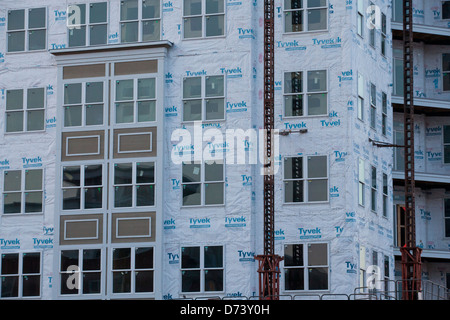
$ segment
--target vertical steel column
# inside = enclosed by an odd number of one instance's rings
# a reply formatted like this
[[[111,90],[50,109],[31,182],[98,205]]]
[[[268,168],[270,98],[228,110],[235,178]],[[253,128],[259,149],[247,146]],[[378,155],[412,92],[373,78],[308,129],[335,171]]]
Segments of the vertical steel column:
[[[274,156],[272,147],[274,122],[274,20],[274,0],[265,0],[264,3],[264,116],[265,142],[264,185],[264,254],[255,257],[259,262],[258,272],[260,277],[259,282],[259,295],[260,299],[266,299],[277,300],[279,295],[279,262],[282,258],[274,254]]]
[[[412,0],[403,0],[403,45],[404,67],[404,132],[405,154],[405,166],[404,170],[405,174],[405,218],[406,240],[405,246],[401,248],[402,258],[402,287],[404,300],[414,300],[418,298],[418,292],[420,291],[421,267],[421,258],[420,260],[421,249],[416,247],[415,218],[415,180],[414,173],[415,169],[414,160],[414,113],[413,92],[414,88],[413,73],[413,19],[412,15],[413,5]]]

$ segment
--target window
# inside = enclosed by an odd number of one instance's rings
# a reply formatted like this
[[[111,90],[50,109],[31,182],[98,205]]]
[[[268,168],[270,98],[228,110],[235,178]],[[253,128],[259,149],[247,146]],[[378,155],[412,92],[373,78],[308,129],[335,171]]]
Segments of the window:
[[[26,252],[24,253],[3,253],[1,256],[1,273],[1,285],[0,290],[1,294],[1,298],[14,298],[37,297],[41,295],[40,291],[41,285],[41,254],[38,252]]]
[[[198,38],[220,36],[224,36],[225,24],[225,11],[224,0],[183,0],[183,36],[185,39],[192,38]]]
[[[450,125],[445,125],[443,126],[444,132],[443,140],[444,158],[444,163],[448,164],[449,162],[450,164]]]
[[[385,137],[386,136],[387,130],[387,94],[384,92],[382,92],[382,133]]]
[[[153,247],[136,247],[134,248],[113,248],[112,257],[112,290],[113,294],[148,293],[155,291],[154,290],[154,251]]]
[[[371,210],[375,212],[377,211],[377,171],[376,167],[371,166]]]
[[[364,76],[359,73],[358,74],[358,80],[357,84],[358,88],[357,87],[358,95],[357,115],[358,119],[360,119],[362,122],[364,119],[364,105],[365,87]]]
[[[43,213],[43,169],[30,169],[28,170],[18,170],[4,171],[3,200],[3,213],[6,214],[35,213]]]
[[[6,132],[23,132],[42,131],[44,130],[45,116],[45,88],[32,88],[25,90],[21,89],[11,90],[6,90]]]
[[[285,203],[296,203],[311,202],[328,201],[328,160],[326,156],[309,156],[305,157],[286,157],[284,160],[284,191]]]
[[[325,243],[313,243],[309,244],[288,244],[284,246],[284,270],[285,280],[284,287],[286,291],[295,290],[327,290],[328,288],[329,269],[328,262],[328,245]]]
[[[147,122],[156,120],[156,82],[155,78],[140,78],[138,79],[132,79],[116,80],[115,91],[115,120],[117,124],[121,124]]]
[[[121,0],[120,13],[121,43],[155,41],[160,40],[161,34],[161,15],[160,0]]]
[[[90,45],[102,45],[107,44],[108,32],[108,2],[98,2],[94,3],[69,5],[68,10],[68,18],[67,22],[68,28],[68,43],[69,47],[76,47]]]
[[[46,8],[34,8],[30,9],[12,10],[8,11],[7,34],[7,52],[16,52],[27,51],[42,50],[46,48]]]
[[[208,76],[204,77],[189,77],[183,79],[183,121],[197,121],[220,120],[224,120],[225,108],[225,91],[224,76]]]
[[[404,88],[403,82],[404,84],[403,73],[403,61],[404,60],[395,58],[394,61],[394,87],[393,89],[394,95],[399,96],[403,96]]]
[[[369,14],[370,19],[369,20],[369,42],[370,46],[375,47],[375,43],[376,23],[376,17],[375,8],[376,8],[372,2],[370,2],[369,5],[370,10],[371,10]]]
[[[381,54],[384,56],[386,56],[386,44],[387,22],[386,15],[383,13],[381,13]]]
[[[70,127],[102,125],[103,125],[104,102],[103,82],[84,82],[80,83],[68,83],[64,84],[64,127]]]
[[[449,19],[450,19],[450,1],[443,1],[442,4],[442,19],[446,20]]]
[[[450,199],[444,199],[444,228],[445,228],[444,232],[444,236],[449,239],[450,235]]]
[[[101,249],[82,249],[80,250],[65,250],[61,251],[60,260],[60,295],[100,294],[102,286],[101,267]]]
[[[393,21],[398,23],[402,23],[403,19],[403,0],[393,0]]]
[[[363,0],[357,0],[357,34],[362,37],[363,37],[364,23],[364,4]]]
[[[448,54],[443,54],[443,68],[442,66],[443,74],[443,91],[450,91],[450,53],[446,53]]]
[[[372,83],[371,82],[370,101],[370,113],[371,117],[370,121],[370,125],[372,129],[376,130],[376,86]]]
[[[197,246],[193,247],[181,247],[181,269],[182,291],[186,293],[191,292],[220,292],[224,291],[224,260],[223,246]]]
[[[390,273],[389,260],[389,256],[384,255],[384,292],[389,295],[390,293],[390,288],[389,283]]]
[[[317,70],[319,71],[297,72],[288,72],[284,74],[284,110],[286,117],[306,116],[315,115],[326,115],[328,110],[327,105],[327,72],[324,70]],[[305,76],[305,81],[303,80],[303,76]]]
[[[90,165],[72,166],[64,166],[63,169],[62,176],[63,210],[97,209],[102,208],[103,200],[102,202],[103,194],[102,192],[103,188],[103,183],[102,178],[103,174],[102,169],[103,169],[101,164],[88,164]]]
[[[359,205],[364,206],[365,206],[365,163],[363,159],[359,158],[358,169],[358,201]]]
[[[388,181],[387,174],[383,173],[383,211],[383,217],[387,217],[388,203]]]
[[[155,206],[155,184],[154,175],[155,173],[154,162],[137,162],[135,163],[118,163],[114,164],[114,207],[130,207]]]
[[[284,22],[285,32],[301,32],[308,31],[327,30],[327,13],[328,5],[326,0],[284,0]]]
[[[224,164],[219,161],[206,161],[202,164],[196,163],[182,163],[182,206],[203,205],[219,205],[224,204]]]

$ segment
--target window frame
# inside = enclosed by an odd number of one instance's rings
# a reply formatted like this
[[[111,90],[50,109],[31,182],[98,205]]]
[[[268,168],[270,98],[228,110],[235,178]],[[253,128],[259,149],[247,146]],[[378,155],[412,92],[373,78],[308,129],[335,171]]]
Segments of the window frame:
[[[123,20],[121,18],[121,7],[124,0],[120,0],[119,4],[120,6],[118,11],[119,17],[119,39],[120,43],[124,44],[148,42],[157,41],[162,41],[162,30],[163,2],[159,0],[159,17],[155,18],[143,18],[143,4],[146,0],[137,0],[138,4],[138,8],[137,19]],[[144,37],[143,31],[144,23],[150,21],[159,21],[159,38],[156,40],[143,40],[143,35]],[[122,28],[123,24],[130,23],[137,23],[138,31],[138,37],[137,41],[123,41],[122,34]]]
[[[442,91],[445,92],[450,92],[450,69],[446,70],[444,70],[444,55],[448,55],[450,61],[450,52],[448,53],[442,53],[441,57],[442,61],[441,63],[442,67],[442,76],[441,74],[442,82]],[[448,89],[449,90],[445,90],[445,86],[444,83],[445,75],[447,75],[449,80]],[[449,19],[447,20],[450,20],[450,16]]]
[[[108,191],[108,187],[105,181],[107,176],[106,171],[107,164],[99,160],[94,160],[88,161],[82,163],[78,162],[67,162],[61,163],[60,172],[61,172],[60,181],[61,185],[60,190],[61,197],[60,206],[60,210],[65,213],[69,213],[74,212],[74,213],[83,212],[91,212],[100,211],[106,208],[106,199]],[[102,166],[101,172],[102,174],[102,185],[85,185],[85,172],[87,166],[96,166],[98,165]],[[97,208],[86,208],[86,196],[85,198],[86,189],[90,189],[93,188],[102,188],[102,206]],[[64,187],[64,167],[80,167],[80,185],[76,186]],[[64,190],[75,190],[79,189],[80,193],[79,198],[80,207],[73,209],[64,209]]]
[[[450,212],[447,218],[446,214],[446,204],[448,201],[449,205],[449,209],[450,207],[450,198],[444,198],[443,201],[443,238],[446,239],[450,239]],[[447,226],[446,222],[448,221],[449,227],[447,231]]]
[[[81,248],[78,246],[74,247],[72,246],[68,246],[63,249],[58,251],[58,278],[59,286],[57,290],[58,297],[71,298],[91,298],[98,299],[99,297],[104,295],[104,288],[105,278],[104,273],[105,267],[104,265],[105,253],[104,249],[97,246],[84,246]],[[86,273],[100,273],[100,293],[83,293],[83,275]],[[63,251],[78,251],[78,270],[73,272],[63,271],[61,270],[62,254]],[[100,269],[96,270],[83,270],[83,256],[84,252],[91,250],[100,250]],[[79,279],[79,288],[77,289],[78,293],[66,294],[61,292],[62,281],[63,279],[61,275],[66,274],[74,276],[78,275]]]
[[[376,131],[377,131],[376,127],[377,123],[377,88],[375,84],[371,82],[370,85],[370,128]]]
[[[108,260],[109,260],[110,268],[108,268],[107,287],[108,285],[108,294],[115,298],[135,296],[135,297],[142,296],[152,296],[156,293],[155,289],[157,285],[156,282],[156,268],[157,262],[155,258],[157,249],[155,245],[146,243],[139,244],[134,242],[133,244],[129,244],[115,245],[110,248]],[[136,292],[136,274],[141,271],[153,271],[153,291],[143,292]],[[116,272],[131,272],[130,279],[130,292],[114,292],[114,282],[113,273]],[[152,248],[153,252],[152,251],[153,259],[152,264],[152,268],[136,268],[136,249],[145,249],[147,248]],[[113,258],[114,260],[114,249],[130,249],[130,268],[114,269]]]
[[[112,177],[111,184],[112,191],[111,198],[111,206],[115,211],[119,210],[123,210],[128,211],[131,209],[138,209],[155,208],[157,205],[156,193],[156,189],[157,185],[156,178],[157,167],[156,160],[152,160],[147,158],[141,160],[137,160],[133,158],[126,158],[119,161],[114,161],[111,165],[111,171],[109,176]],[[117,164],[131,164],[132,168],[132,177],[131,175],[132,182],[129,184],[115,184],[115,168]],[[137,188],[142,185],[149,186],[153,186],[154,197],[154,201],[153,205],[141,206],[137,206]],[[132,205],[127,207],[125,206],[115,206],[115,199],[116,195],[115,193],[116,187],[132,187]],[[139,163],[153,163],[153,182],[147,183],[137,183],[137,167]]]
[[[282,180],[283,186],[283,205],[293,205],[312,204],[329,203],[330,199],[329,190],[330,178],[329,173],[330,169],[329,156],[327,155],[301,155],[297,156],[283,156],[283,167],[282,172],[283,176]],[[326,165],[327,172],[325,177],[318,177],[310,178],[307,176],[308,172],[308,157],[326,157]],[[326,200],[316,201],[309,201],[309,190],[307,181],[308,182],[312,180],[327,180],[326,196]],[[303,181],[303,202],[286,202],[286,183],[290,181]],[[286,167],[285,162],[291,158],[302,158],[302,178],[295,178],[285,179],[285,169]]]
[[[445,165],[450,165],[450,158],[448,162],[444,161],[446,160],[445,154],[445,151],[446,147],[450,148],[450,140],[449,142],[445,142],[445,128],[448,127],[449,132],[450,130],[450,124],[448,125],[442,125],[442,145],[443,151],[442,164]]]
[[[388,217],[387,212],[388,214],[388,196],[389,190],[388,192],[389,184],[388,175],[384,172],[382,172],[382,200],[383,198],[382,205],[382,215],[385,219],[386,218]]]
[[[369,37],[368,42],[369,40],[369,46],[373,48],[374,50],[376,47],[376,16],[375,12],[372,11],[369,15],[374,17],[374,21],[369,20],[369,24],[371,25],[371,28],[369,28]],[[369,2],[369,6],[368,8],[375,6],[373,2]]]
[[[216,244],[210,245],[190,245],[180,246],[180,271],[179,276],[180,282],[180,292],[183,294],[200,294],[198,293],[207,294],[214,294],[226,292],[226,281],[225,258],[226,249],[225,245]],[[205,282],[205,271],[209,270],[222,270],[222,291],[209,291],[205,290],[206,283]],[[222,267],[205,267],[205,247],[222,247]],[[200,289],[199,291],[183,291],[183,271],[197,271],[197,269],[200,273],[200,281],[199,285]],[[183,248],[199,248],[199,268],[183,268],[182,260],[183,254]]]
[[[226,75],[218,74],[211,75],[207,75],[195,76],[183,77],[181,86],[182,98],[182,117],[181,124],[190,124],[198,121],[203,123],[218,122],[226,121],[226,114],[227,92]],[[206,81],[208,77],[223,77],[223,96],[216,96],[206,97]],[[223,107],[223,118],[219,119],[206,119],[207,113],[207,103],[208,99],[223,99],[224,102]],[[184,82],[188,79],[192,79],[195,78],[201,78],[201,93],[199,97],[194,97],[184,98]],[[187,101],[194,101],[197,100],[201,100],[201,120],[185,120],[185,105]]]
[[[371,211],[376,214],[378,213],[378,182],[377,180],[378,176],[378,172],[377,167],[372,165],[371,168]]]
[[[226,202],[226,198],[225,169],[226,165],[224,160],[211,160],[211,161],[217,161],[222,162],[223,170],[222,180],[208,181],[205,180],[205,164],[210,161],[206,160],[199,163],[192,161],[183,161],[181,165],[181,181],[180,179],[181,187],[181,208],[202,207],[212,207],[225,206]],[[223,184],[223,196],[222,194],[223,203],[217,204],[206,204],[206,186],[208,183],[215,184],[219,184],[219,183]],[[200,204],[196,204],[188,205],[184,204],[184,200],[183,193],[185,185],[197,185],[200,184]],[[200,181],[188,182],[183,182],[183,165],[186,164],[200,165],[201,174]]]
[[[356,12],[357,16],[357,21],[356,25],[357,31],[357,35],[364,39],[364,28],[365,22],[364,24],[365,19],[364,5],[364,0],[357,0],[357,8]]]
[[[301,70],[293,71],[284,71],[283,74],[282,88],[283,96],[283,100],[282,104],[283,108],[283,119],[297,119],[304,118],[319,117],[328,116],[329,112],[329,104],[330,100],[329,89],[329,69],[319,69],[305,70]],[[306,114],[310,112],[309,111],[308,97],[315,94],[326,94],[326,111],[322,114]],[[308,84],[308,72],[325,72],[325,91],[309,91]],[[302,95],[302,107],[303,115],[299,116],[291,115],[293,116],[286,116],[286,98],[289,96],[297,96]],[[302,77],[302,85],[301,92],[292,92],[286,93],[286,75],[292,73],[301,73]]]
[[[144,74],[139,74],[127,75],[115,76],[111,78],[111,109],[110,111],[111,115],[111,123],[116,127],[120,128],[125,127],[129,127],[130,125],[137,126],[144,126],[156,124],[158,120],[157,115],[157,102],[159,98],[158,95],[158,74],[154,73],[148,73]],[[138,80],[146,80],[148,79],[154,79],[155,85],[155,97],[150,99],[139,99],[138,94]],[[133,100],[117,100],[117,81],[125,81],[128,80],[133,80]],[[117,105],[121,103],[133,103],[133,122],[117,122]],[[146,121],[139,121],[139,102],[145,102],[147,101],[154,101],[155,111],[154,109],[155,118],[154,120]]]
[[[107,81],[104,77],[98,77],[94,78],[83,78],[73,79],[67,80],[62,83],[62,103],[61,105],[63,109],[62,114],[62,128],[66,131],[78,131],[81,129],[91,130],[94,128],[98,128],[105,127],[107,124],[108,107],[109,97],[108,98],[109,92]],[[86,97],[87,85],[90,83],[103,83],[103,96],[101,102],[87,102]],[[65,103],[64,88],[68,85],[72,85],[75,84],[81,84],[81,90],[80,103],[76,103],[68,104]],[[87,119],[87,109],[91,106],[95,106],[97,105],[102,105],[102,124],[86,125]],[[77,107],[81,107],[81,125],[76,125],[66,126],[65,120],[66,116],[65,112],[66,108]]]
[[[365,188],[366,190],[365,184],[366,186],[365,177],[365,160],[359,157],[358,160],[358,205],[362,207],[365,207],[366,201]]]
[[[303,269],[304,276],[303,277],[304,282],[303,285],[304,289],[298,289],[286,290],[286,276],[284,275],[281,277],[283,280],[282,290],[287,293],[296,292],[325,292],[330,290],[330,281],[331,283],[330,274],[330,270],[331,266],[330,259],[330,242],[317,241],[319,242],[312,241],[314,242],[292,242],[284,243],[283,250],[285,250],[287,246],[294,245],[302,245],[303,261],[303,266],[286,266],[285,263],[286,259],[283,259],[282,268],[285,274],[287,269]],[[313,268],[327,268],[327,289],[309,289],[309,274],[308,270]],[[327,255],[326,257],[327,261],[327,265],[309,265],[308,246],[313,245],[322,245],[326,245],[327,249]],[[283,258],[285,255],[285,251],[283,251]]]
[[[109,23],[110,5],[109,1],[93,1],[95,2],[79,3],[73,3],[68,5],[67,12],[69,11],[68,7],[73,6],[85,5],[85,21],[83,24],[75,25],[71,29],[68,25],[67,30],[67,44],[69,48],[78,48],[85,47],[106,45],[108,44],[109,28]],[[90,20],[91,5],[100,3],[106,3],[106,22],[98,22],[92,23]],[[85,41],[84,45],[76,46],[70,46],[70,30],[74,28],[78,28],[79,27],[85,27]],[[102,25],[106,25],[105,43],[97,44],[91,44],[91,26],[100,26]],[[67,21],[69,21],[69,17],[67,17]]]
[[[1,259],[4,255],[13,254],[11,255],[18,254],[18,274],[1,274],[2,264],[2,258],[0,261],[0,279],[4,277],[18,277],[18,295],[15,297],[1,297],[1,285],[0,288],[0,300],[14,300],[19,298],[22,299],[38,299],[42,297],[43,281],[43,252],[39,250],[23,251],[22,250],[17,252],[2,252]],[[28,276],[39,276],[39,295],[35,296],[23,296],[23,285],[24,277]],[[23,273],[23,265],[24,255],[29,254],[35,254],[39,254],[39,273]]]
[[[387,46],[387,17],[385,13],[381,12],[381,20],[380,39],[380,47],[381,55],[384,57],[386,57],[387,49],[386,44]]]
[[[385,136],[387,135],[387,121],[388,117],[387,112],[388,103],[387,100],[387,96],[386,92],[382,91],[381,93],[382,97],[382,106],[381,110],[382,116],[381,122],[382,130],[382,135]]]
[[[46,51],[48,48],[48,19],[49,15],[47,6],[38,6],[40,7],[35,7],[19,9],[14,9],[10,8],[5,10],[7,15],[12,11],[17,11],[24,10],[24,28],[15,30],[8,30],[8,21],[5,26],[6,32],[6,53],[11,54],[25,52],[33,52]],[[44,15],[45,21],[45,26],[40,28],[29,28],[29,12],[36,9],[44,9],[45,13]],[[16,51],[9,51],[8,38],[10,33],[14,33],[16,32],[24,32],[24,50]],[[44,48],[40,49],[31,50],[29,49],[30,45],[30,41],[29,32],[37,31],[41,31],[44,30],[45,32]]]
[[[4,180],[1,186],[2,190],[2,194],[3,204],[1,211],[2,215],[14,216],[25,215],[40,215],[44,213],[45,209],[44,185],[45,177],[45,172],[44,168],[33,168],[29,169],[12,169],[4,170],[2,174]],[[20,193],[20,197],[21,205],[20,212],[12,213],[5,213],[5,195],[12,193]],[[26,195],[30,192],[36,193],[41,191],[41,212],[26,212]],[[6,180],[4,177],[7,173],[14,171],[19,171],[21,176],[20,185],[20,190],[9,191],[5,191],[5,186]],[[29,171],[41,171],[42,180],[41,181],[41,189],[26,190],[26,173]]]
[[[185,15],[185,0],[182,0],[181,9],[182,20],[181,27],[181,39],[184,40],[208,39],[221,38],[225,38],[227,29],[227,5],[226,0],[224,0],[223,7],[223,13],[216,13],[206,14],[206,2],[209,0],[201,0],[201,14]],[[219,16],[223,14],[223,21],[224,19],[223,28],[223,35],[206,36],[206,21],[207,17],[212,16]],[[202,22],[202,28],[200,37],[185,37],[185,23],[187,18],[201,18]]]
[[[283,34],[288,35],[293,34],[319,32],[325,32],[329,31],[329,1],[325,0],[326,4],[325,6],[313,7],[309,8],[307,5],[307,1],[305,1],[306,6],[302,8],[298,9],[286,9],[285,5],[285,1],[282,1],[282,11],[283,19],[282,17],[283,29]],[[326,23],[326,29],[310,30],[309,29],[308,20],[308,16],[307,12],[311,10],[323,10],[324,8],[326,11],[326,15],[325,19]],[[307,26],[308,30],[296,31],[286,31],[286,17],[288,12],[293,12],[296,11],[302,11],[302,23],[305,30]]]
[[[41,133],[46,131],[46,126],[47,104],[47,87],[32,87],[26,88],[5,89],[5,96],[6,104],[7,106],[8,94],[9,91],[13,91],[22,90],[22,108],[20,109],[7,110],[5,105],[5,124],[4,133],[5,135],[18,134],[37,133]],[[28,101],[29,91],[34,89],[43,89],[43,108],[28,108]],[[43,121],[41,130],[28,130],[28,113],[34,111],[43,111]],[[7,121],[8,113],[18,113],[22,112],[22,131],[7,131]]]
[[[366,88],[364,75],[363,75],[359,72],[358,71],[357,88],[357,94],[358,98],[357,103],[357,117],[360,121],[364,122],[365,116],[364,118],[365,111],[364,113],[365,105],[365,86]]]

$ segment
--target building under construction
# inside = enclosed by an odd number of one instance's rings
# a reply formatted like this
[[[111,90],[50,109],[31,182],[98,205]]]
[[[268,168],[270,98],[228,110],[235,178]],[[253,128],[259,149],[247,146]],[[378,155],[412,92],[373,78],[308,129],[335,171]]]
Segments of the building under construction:
[[[92,0],[0,0],[0,299],[72,299],[404,299],[449,299],[450,273],[450,0],[352,0],[344,1],[322,0]]]

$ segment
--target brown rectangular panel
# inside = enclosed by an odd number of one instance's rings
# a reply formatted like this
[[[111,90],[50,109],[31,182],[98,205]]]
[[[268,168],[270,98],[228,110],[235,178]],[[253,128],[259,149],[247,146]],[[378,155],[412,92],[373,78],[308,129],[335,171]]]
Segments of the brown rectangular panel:
[[[114,243],[125,242],[123,243],[136,242],[151,242],[155,241],[155,230],[156,212],[144,212],[140,213],[112,213],[111,234],[111,241]]]
[[[157,153],[156,127],[145,127],[143,128],[115,129],[113,133],[113,157],[116,158],[145,157],[156,157]]]
[[[146,60],[142,61],[120,62],[114,64],[114,75],[129,75],[138,74],[153,73],[157,73],[157,60]]]
[[[60,216],[60,245],[85,244],[95,244],[102,243],[103,233],[103,216],[100,214],[94,214],[90,215],[66,215]]]
[[[69,66],[63,67],[63,79],[76,79],[81,78],[100,77],[104,77],[105,75],[106,67],[105,69],[105,64],[91,64],[93,65],[89,65]]]
[[[61,150],[61,160],[64,161],[87,160],[103,159],[104,155],[105,142],[104,140],[105,132],[97,129],[96,131],[65,132],[62,133]]]

